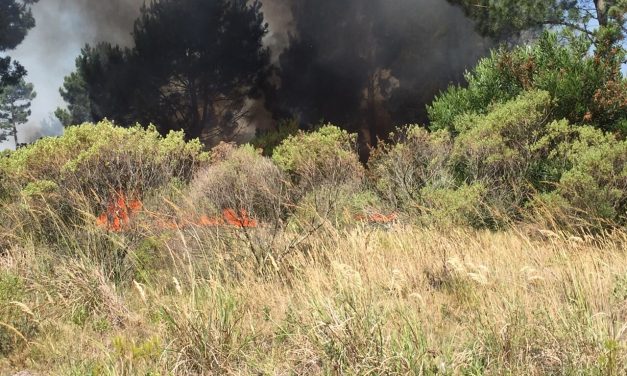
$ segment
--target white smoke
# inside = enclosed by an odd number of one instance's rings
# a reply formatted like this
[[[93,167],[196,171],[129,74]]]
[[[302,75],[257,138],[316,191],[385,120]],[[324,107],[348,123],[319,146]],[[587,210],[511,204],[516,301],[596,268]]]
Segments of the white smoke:
[[[7,53],[29,70],[26,80],[34,84],[37,97],[32,103],[32,114],[27,124],[20,126],[18,133],[18,142],[29,142],[46,135],[57,135],[63,132],[61,125],[51,114],[56,108],[65,105],[59,93],[64,77],[74,70],[76,58],[85,44],[93,44],[102,41],[126,45],[131,41],[132,24],[139,14],[143,0],[43,0],[32,6],[36,24],[16,50]],[[0,149],[14,147],[13,140],[0,144]]]

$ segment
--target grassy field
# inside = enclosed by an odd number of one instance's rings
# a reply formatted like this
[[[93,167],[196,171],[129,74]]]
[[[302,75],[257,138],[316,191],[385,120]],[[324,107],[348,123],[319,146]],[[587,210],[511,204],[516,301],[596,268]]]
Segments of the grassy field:
[[[583,239],[530,228],[497,232],[454,229],[426,229],[396,224],[386,229],[361,224],[345,231],[323,229],[298,244],[298,250],[261,272],[250,257],[242,231],[194,227],[156,232],[131,250],[136,272],[120,282],[91,257],[64,257],[51,250],[23,246],[9,248],[0,261],[0,295],[3,306],[0,373],[10,375],[24,369],[41,375],[294,374],[531,374],[623,375],[627,373],[627,233],[620,231]],[[94,242],[94,252],[107,251]]]
[[[63,137],[46,139],[0,158],[0,375],[25,371],[41,375],[345,375],[413,374],[420,375],[627,375],[627,234],[625,224],[627,143],[592,129],[583,129],[575,142],[552,151],[570,150],[564,159],[546,160],[541,153],[536,155],[537,167],[528,167],[522,150],[519,163],[501,158],[497,149],[488,168],[470,142],[465,163],[451,162],[452,139],[444,133],[429,133],[419,127],[408,131],[405,143],[385,146],[365,169],[354,149],[356,137],[332,125],[285,139],[268,159],[253,147],[222,144],[206,153],[198,141],[186,142],[181,132],[162,137],[152,128],[120,128],[106,122],[68,128]],[[527,104],[547,97],[536,93],[503,109],[497,117],[529,113]],[[487,130],[500,121],[485,119]]]

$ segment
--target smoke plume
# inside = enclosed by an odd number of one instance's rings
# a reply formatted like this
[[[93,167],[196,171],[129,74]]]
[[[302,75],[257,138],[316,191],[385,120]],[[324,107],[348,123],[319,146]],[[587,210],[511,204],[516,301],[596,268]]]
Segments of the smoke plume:
[[[281,70],[281,80],[277,104],[279,112],[295,115],[305,124],[313,124],[323,119],[360,132],[372,143],[378,137],[384,137],[392,126],[426,121],[426,105],[431,102],[436,94],[452,83],[460,82],[465,69],[472,67],[491,45],[491,42],[479,36],[474,30],[472,22],[465,17],[462,11],[443,0],[341,0],[327,1],[291,0],[265,0],[276,8],[282,8],[283,12],[268,18],[284,28],[273,30],[273,39],[284,48],[278,57]]]

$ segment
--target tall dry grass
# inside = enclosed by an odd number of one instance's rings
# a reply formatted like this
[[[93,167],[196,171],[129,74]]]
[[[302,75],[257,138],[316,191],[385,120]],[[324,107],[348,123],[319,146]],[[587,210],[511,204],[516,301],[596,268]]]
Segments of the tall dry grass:
[[[9,374],[26,369],[39,374],[71,375],[350,374],[577,374],[620,375],[627,374],[627,233],[620,231],[582,238],[528,228],[494,232],[460,229],[427,229],[396,224],[387,230],[360,224],[341,231],[330,227],[311,235],[274,268],[259,270],[241,228],[228,230],[193,226],[165,230],[138,223],[134,230],[143,236],[126,238],[121,234],[107,234],[96,228],[82,228],[83,252],[69,255],[25,240],[7,249],[0,260],[0,321],[3,328],[2,346],[11,345],[0,360],[0,373]],[[128,254],[124,266],[117,269],[92,255],[125,250]],[[280,249],[294,240],[287,229],[272,243]]]

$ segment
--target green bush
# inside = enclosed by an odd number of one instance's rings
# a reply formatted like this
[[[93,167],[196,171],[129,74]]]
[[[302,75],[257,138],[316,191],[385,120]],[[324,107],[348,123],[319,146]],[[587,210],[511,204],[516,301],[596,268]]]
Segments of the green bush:
[[[572,125],[566,120],[550,121],[554,101],[546,91],[525,91],[513,100],[491,105],[487,114],[467,113],[454,118],[454,126],[457,136],[452,139],[447,131],[442,130],[430,133],[417,127],[410,127],[400,134],[401,141],[393,145],[384,145],[377,150],[369,164],[369,174],[372,184],[383,198],[402,210],[421,214],[421,220],[480,226],[496,227],[534,215],[549,218],[560,227],[596,227],[600,225],[625,223],[625,214],[627,210],[627,141],[621,141],[615,133],[606,133],[592,126]]]
[[[556,181],[555,190],[537,197],[534,203],[536,211],[539,207],[550,208],[549,212],[560,223],[576,222],[585,227],[607,224],[627,224],[627,141],[618,139],[616,135],[588,126],[572,128],[563,122],[552,124],[547,135],[542,142],[556,145],[552,149],[548,159],[555,169],[561,169],[561,173]]]
[[[276,129],[259,131],[254,139],[250,143],[256,148],[263,149],[263,156],[272,156],[275,148],[282,143],[285,139],[298,133],[299,129],[299,125],[297,119],[292,119],[279,122]]]
[[[624,122],[627,117],[627,84],[620,74],[620,63],[612,59],[600,59],[589,55],[590,43],[584,39],[575,39],[572,43],[566,44],[561,43],[555,34],[545,33],[533,46],[520,46],[512,50],[501,48],[479,62],[477,66],[465,75],[468,87],[453,86],[437,97],[428,109],[432,129],[447,129],[457,133],[455,126],[456,118],[462,115],[471,113],[484,114],[489,113],[491,104],[504,102],[514,98],[527,90],[537,90],[548,91],[553,101],[548,121],[566,119],[572,124],[580,124],[587,123],[605,130],[625,132]]]
[[[128,128],[117,127],[106,121],[95,124],[84,124],[80,126],[66,128],[64,136],[43,139],[28,147],[18,150],[3,162],[2,169],[16,182],[22,187],[38,180],[48,180],[68,191],[72,190],[97,199],[101,199],[116,190],[142,193],[165,184],[174,178],[189,179],[204,156],[201,144],[197,141],[185,142],[182,132],[171,132],[167,137],[161,137],[154,127],[144,129],[139,126]]]
[[[346,223],[345,219],[355,195],[364,190],[364,168],[360,162],[356,149],[356,135],[331,125],[325,125],[316,131],[309,133],[301,132],[288,138],[275,149],[272,159],[280,169],[286,173],[290,180],[293,201],[298,208],[292,222],[298,224],[298,228],[309,231],[319,228],[323,223],[330,222],[335,225]]]
[[[487,187],[486,198],[488,205],[508,216],[514,216],[534,192],[549,178],[545,164],[547,149],[537,143],[547,132],[547,114],[550,109],[551,101],[548,92],[524,92],[514,100],[493,107],[491,112],[485,115],[462,115],[455,120],[456,128],[460,132],[454,143],[452,159],[452,167],[460,182],[480,183]]]
[[[331,125],[326,125],[311,133],[300,132],[293,136],[288,137],[284,142],[275,149],[272,159],[282,170],[289,174],[294,182],[305,189],[324,184],[352,184],[361,182],[363,174],[363,167],[360,162],[356,150],[356,135]]]
[[[523,205],[547,177],[545,165],[546,150],[535,142],[545,136],[547,114],[552,103],[548,92],[530,91],[511,101],[493,106],[487,115],[466,114],[455,119],[456,138],[452,138],[448,131],[441,130],[430,133],[418,127],[409,127],[400,134],[401,142],[391,145],[384,145],[377,150],[369,164],[369,175],[374,186],[383,198],[400,209],[416,211],[432,219],[459,223],[464,219],[473,226],[495,225],[517,215]],[[468,203],[460,203],[463,196],[468,197]]]
[[[54,195],[54,211],[63,220],[73,222],[81,217],[77,211],[98,214],[105,210],[109,201],[119,192],[137,199],[150,194],[152,190],[166,185],[174,179],[189,181],[199,166],[207,157],[198,141],[185,142],[183,133],[173,132],[162,138],[153,126],[144,129],[139,126],[128,128],[117,127],[106,120],[97,124],[84,124],[80,126],[66,128],[64,136],[43,139],[30,146],[16,151],[0,161],[0,173],[8,178],[6,184],[14,195],[21,194],[26,197],[48,198]],[[44,208],[34,207],[35,211],[48,211],[51,202],[44,200]]]
[[[424,223],[428,224],[435,223],[441,225],[455,225],[481,227],[492,224],[490,217],[494,214],[484,202],[484,197],[486,196],[487,188],[483,183],[475,183],[471,185],[464,184],[455,188],[435,188],[431,186],[424,187],[420,192],[421,198],[421,204],[425,214],[421,218]]]

